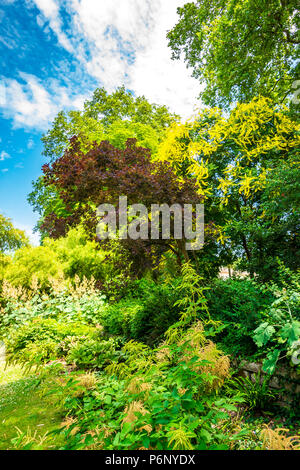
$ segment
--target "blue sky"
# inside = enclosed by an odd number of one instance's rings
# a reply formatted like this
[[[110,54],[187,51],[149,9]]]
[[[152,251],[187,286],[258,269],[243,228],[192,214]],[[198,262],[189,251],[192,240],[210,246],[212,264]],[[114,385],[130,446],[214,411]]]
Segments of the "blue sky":
[[[41,136],[49,128],[54,117],[62,109],[79,109],[97,86],[104,86],[110,92],[123,84],[137,95],[144,95],[152,102],[169,105],[170,109],[184,116],[190,115],[195,107],[200,89],[198,83],[193,79],[183,63],[171,61],[171,52],[167,46],[166,33],[177,21],[176,7],[184,5],[185,1],[175,0],[1,0],[0,5],[0,212],[13,219],[15,225],[27,231],[33,242],[37,243],[38,238],[31,233],[38,217],[27,202],[27,196],[31,190],[31,182],[38,177],[46,158],[42,156]]]

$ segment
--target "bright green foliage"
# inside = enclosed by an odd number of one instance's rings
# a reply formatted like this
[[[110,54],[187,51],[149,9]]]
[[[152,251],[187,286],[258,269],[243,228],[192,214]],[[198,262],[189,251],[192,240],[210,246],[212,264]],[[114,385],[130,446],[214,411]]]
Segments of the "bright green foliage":
[[[101,288],[105,290],[110,289],[112,295],[115,289],[120,289],[126,285],[127,275],[131,266],[122,252],[118,244],[111,244],[110,249],[104,250],[99,248],[98,244],[94,240],[90,240],[80,225],[79,227],[69,230],[67,236],[55,240],[47,238],[44,238],[42,246],[36,247],[25,247],[16,251],[12,259],[6,257],[2,263],[3,275],[7,281],[14,285],[28,288],[31,287],[32,283],[37,282],[40,289],[44,290],[50,288],[52,280],[56,279],[64,284],[67,279],[93,279],[100,284]],[[117,267],[118,263],[122,268],[120,272]]]
[[[19,286],[30,287],[34,279],[36,278],[41,288],[49,287],[49,279],[52,277],[57,277],[61,272],[61,265],[56,254],[50,248],[42,246],[37,247],[26,247],[22,248],[15,253],[13,260],[7,267],[5,271],[5,278],[14,285]]]
[[[286,356],[290,359],[293,354],[297,352],[300,348],[300,279],[299,275],[292,272],[281,265],[281,281],[288,287],[278,287],[275,283],[272,287],[275,299],[271,305],[266,311],[263,318],[266,319],[254,330],[253,339],[266,358],[263,364],[263,370],[269,373],[273,373],[279,359]],[[291,362],[291,366],[298,364]]]
[[[97,245],[95,241],[89,240],[82,227],[78,227],[77,229],[71,229],[68,233],[66,237],[62,237],[56,240],[46,238],[43,243],[44,247],[53,251],[60,262],[65,276],[69,278],[74,278],[76,274],[81,279],[85,278],[104,279],[105,275],[105,269],[108,269],[108,265],[103,262],[107,255],[103,250],[97,249]]]
[[[187,262],[182,267],[182,277],[181,281],[177,287],[181,298],[174,304],[182,309],[182,313],[180,321],[183,323],[188,324],[192,321],[198,320],[205,321],[209,316],[209,311],[207,305],[207,301],[205,297],[205,291],[209,288],[203,286],[203,278],[197,274],[191,263]]]
[[[258,347],[264,346],[269,340],[273,335],[275,332],[275,328],[267,323],[263,323],[255,330],[256,334],[254,336],[255,341]]]
[[[118,302],[111,303],[104,308],[101,314],[101,323],[105,328],[108,333],[123,336],[128,339],[142,340],[148,344],[156,344],[160,341],[163,334],[172,324],[178,320],[180,311],[179,307],[173,304],[179,299],[179,294],[173,284],[157,284],[153,281],[142,280],[132,283],[129,294]]]
[[[19,366],[5,366],[5,363],[0,363],[0,450],[15,449],[13,450],[24,449],[38,450],[47,449],[54,449],[63,444],[63,437],[50,433],[58,428],[61,422],[63,413],[59,406],[58,400],[54,400],[52,395],[52,400],[49,400],[49,393],[53,385],[50,380],[41,386],[41,380],[34,375],[27,376]]]
[[[83,278],[90,279],[94,279],[102,290],[110,292],[110,296],[114,294],[115,290],[120,291],[125,287],[130,270],[130,262],[122,249],[118,243],[110,243],[109,247],[100,248],[98,243],[94,240],[90,239],[82,227],[80,226],[68,231],[67,236],[55,240],[47,238],[44,239],[44,246],[54,251],[61,264],[64,275],[67,278],[73,279],[77,276],[82,280]]]
[[[3,288],[3,307],[0,324],[1,328],[1,335],[5,334],[10,327],[17,328],[25,322],[30,321],[34,322],[36,317],[47,319],[49,318],[59,320],[62,314],[64,321],[71,323],[79,321],[83,324],[90,324],[95,325],[99,324],[105,304],[105,297],[84,279],[81,284],[77,279],[74,285],[70,284],[66,284],[61,280],[54,281],[51,288],[47,294],[40,290],[38,290],[36,285],[34,290],[16,289],[6,283]]]
[[[1,284],[3,280],[8,267],[12,261],[11,256],[3,254],[0,254],[0,282]]]
[[[44,155],[52,161],[63,154],[64,149],[68,146],[69,140],[73,135],[80,135],[84,144],[86,140],[90,142],[95,141],[99,143],[103,140],[109,140],[114,145],[122,148],[128,138],[137,138],[139,145],[147,148],[147,142],[151,150],[155,149],[163,131],[175,118],[165,106],[151,104],[143,97],[134,98],[132,94],[126,91],[125,87],[121,87],[109,95],[104,88],[96,89],[91,100],[85,102],[83,111],[72,111],[68,113],[60,112],[54,121],[53,126],[43,138],[44,148]]]
[[[183,311],[181,317],[176,326],[177,334],[174,342],[174,330],[166,333],[167,341],[154,350],[141,343],[130,341],[125,344],[121,351],[121,362],[113,361],[106,369],[106,373],[99,374],[96,389],[86,392],[78,397],[72,390],[77,383],[71,380],[65,386],[70,395],[65,404],[73,419],[63,432],[67,442],[65,448],[72,449],[92,448],[97,449],[176,449],[218,449],[227,448],[243,434],[231,435],[219,427],[219,421],[228,419],[227,410],[236,411],[235,403],[243,400],[239,397],[218,399],[216,393],[222,385],[229,372],[229,361],[206,337],[202,326],[198,320],[198,312],[206,311],[205,304],[200,290],[198,298],[202,302],[190,298],[190,306],[187,302],[188,292],[182,305]],[[191,265],[184,265],[182,288],[192,273]]]
[[[63,431],[66,441],[64,449],[82,449],[89,448],[93,449],[136,450],[141,448],[161,450],[190,449],[224,449],[229,448],[230,444],[239,438],[243,433],[231,436],[218,427],[219,420],[229,419],[226,410],[235,410],[234,400],[218,399],[214,396],[195,397],[193,392],[197,389],[202,378],[192,373],[188,365],[185,371],[182,366],[178,365],[168,369],[164,372],[157,366],[150,368],[143,378],[136,373],[127,379],[120,379],[105,374],[99,376],[96,390],[91,392],[87,391],[81,398],[71,398],[73,383],[69,382],[65,388],[69,391],[70,399],[66,401],[66,407],[74,418],[74,422]],[[186,390],[180,388],[180,384],[186,384]]]
[[[132,328],[136,327],[138,322],[136,320],[137,315],[139,315],[139,312],[143,310],[143,305],[139,299],[125,298],[116,303],[112,303],[111,305],[107,305],[103,311],[101,320],[102,324],[108,333],[115,335],[120,335],[129,338],[136,338],[135,335],[132,335]]]
[[[295,91],[292,87],[293,82],[299,78],[297,59],[299,60],[299,12],[297,8],[298,2],[294,0],[199,0],[187,3],[182,8],[177,9],[180,17],[176,26],[168,33],[169,45],[173,51],[173,58],[179,59],[182,54],[186,62],[193,70],[193,75],[206,85],[200,97],[206,104],[213,105],[230,106],[234,101],[246,102],[259,94],[281,101]]]
[[[207,290],[203,285],[204,281],[194,270],[190,262],[183,266],[180,279],[170,284],[160,286],[144,279],[131,285],[127,296],[117,303],[109,305],[105,304],[103,297],[81,284],[67,291],[54,289],[47,295],[39,296],[38,292],[27,300],[11,299],[3,316],[8,320],[3,330],[9,363],[22,362],[27,368],[38,366],[42,376],[59,366],[58,386],[54,384],[50,393],[62,398],[66,417],[62,431],[57,431],[62,449],[168,449],[172,450],[229,449],[240,448],[249,433],[234,426],[229,412],[238,413],[237,404],[242,403],[249,408],[258,407],[274,396],[265,388],[246,383],[237,388],[232,381],[226,386],[230,373],[230,361],[209,338],[219,333],[222,329],[220,322],[211,319],[206,298],[213,289]],[[168,327],[163,339],[155,348],[128,338],[144,333],[143,323],[150,335],[155,326],[151,317],[151,311],[158,322],[160,306],[163,326],[156,325],[156,334],[160,335]],[[245,287],[240,286],[240,310],[246,312],[255,302],[243,305],[243,296],[248,298],[260,290],[253,281],[245,281]],[[227,294],[227,303],[234,290],[234,284],[240,281],[231,281]],[[25,437],[22,433],[16,443],[19,449],[24,447]],[[173,313],[177,315],[177,319],[172,319],[171,303],[176,304]],[[78,375],[78,369],[90,370],[88,374]],[[115,335],[120,333],[127,338],[119,338]],[[70,374],[68,367],[77,369]]]
[[[0,257],[5,252],[11,251],[19,248],[23,246],[29,245],[29,241],[27,236],[26,236],[24,231],[21,230],[14,227],[10,219],[0,214]]]
[[[76,365],[80,369],[95,369],[100,370],[111,363],[113,360],[117,360],[120,354],[116,350],[118,347],[118,342],[112,338],[105,340],[99,340],[91,338],[85,339],[80,338],[80,341],[73,341],[69,349],[66,359],[67,363]]]
[[[228,264],[239,259],[241,269],[260,276],[263,281],[271,280],[277,273],[276,255],[291,269],[296,269],[300,251],[299,242],[299,207],[297,194],[299,173],[299,125],[289,117],[284,109],[277,109],[269,99],[258,97],[249,103],[237,105],[228,116],[216,108],[203,110],[191,120],[184,123],[175,123],[166,131],[166,138],[159,147],[158,156],[160,160],[170,162],[178,176],[188,176],[195,178],[199,193],[204,197],[206,223],[213,221],[211,231],[216,230],[218,234],[219,253],[223,250],[222,256]],[[284,187],[287,176],[287,193]],[[208,239],[209,230],[205,230]]]
[[[8,363],[21,363],[27,367],[51,361],[63,356],[67,354],[65,338],[69,339],[69,348],[71,349],[78,341],[82,341],[88,337],[97,338],[102,334],[100,330],[86,325],[80,322],[66,323],[50,318],[48,319],[37,317],[30,321],[16,328],[11,328],[5,338],[5,342],[7,350],[7,359]]]

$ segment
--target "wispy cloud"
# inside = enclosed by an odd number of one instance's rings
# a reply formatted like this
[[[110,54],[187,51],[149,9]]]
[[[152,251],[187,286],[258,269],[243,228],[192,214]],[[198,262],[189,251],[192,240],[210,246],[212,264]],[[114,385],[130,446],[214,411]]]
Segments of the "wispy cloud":
[[[28,149],[32,149],[34,146],[35,145],[33,140],[34,139],[30,138],[27,143],[27,147]]]
[[[59,13],[59,4],[54,0],[33,0],[37,7],[40,11],[42,15],[39,18],[40,25],[43,25],[43,20],[49,21],[49,25],[56,35],[62,47],[63,47],[70,52],[74,52],[73,48],[69,40],[66,35],[62,30],[62,25]]]
[[[43,130],[47,128],[59,110],[69,107],[80,107],[85,99],[85,95],[80,95],[74,96],[70,90],[63,86],[59,86],[56,81],[49,81],[46,85],[36,76],[20,72],[19,75],[23,83],[13,79],[8,79],[4,80],[6,85],[6,100],[5,104],[2,108],[4,117],[13,119],[15,128],[24,127],[28,127]]]
[[[0,154],[0,161],[3,161],[7,159],[11,158],[9,154],[7,152],[3,151],[1,151]]]
[[[37,22],[42,31],[50,30],[57,38],[58,44],[73,58],[71,62],[62,57],[62,62],[56,66],[55,77],[51,76],[45,81],[34,75],[20,73],[20,79],[6,79],[6,104],[3,111],[5,116],[13,119],[15,127],[28,127],[45,130],[50,122],[60,109],[68,107],[81,107],[85,97],[89,96],[92,91],[91,83],[87,84],[86,80],[82,79],[74,92],[72,85],[72,76],[80,77],[83,73],[100,86],[104,86],[110,92],[123,84],[137,95],[145,95],[150,101],[169,106],[171,110],[186,117],[192,113],[200,91],[199,83],[192,78],[184,63],[171,60],[171,52],[167,45],[166,32],[174,26],[177,20],[176,8],[185,4],[185,0],[70,0],[26,0],[28,5],[34,6],[38,9]],[[67,73],[71,67],[73,76]]]

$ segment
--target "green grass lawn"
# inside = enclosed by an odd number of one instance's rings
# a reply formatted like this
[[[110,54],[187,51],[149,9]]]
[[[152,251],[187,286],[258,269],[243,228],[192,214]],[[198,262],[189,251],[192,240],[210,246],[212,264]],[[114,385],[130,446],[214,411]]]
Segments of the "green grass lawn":
[[[23,374],[23,371],[19,365],[5,367],[5,363],[1,360],[0,365],[0,450],[5,450],[17,448],[46,449],[53,449],[59,447],[62,442],[61,437],[56,434],[48,434],[53,430],[58,429],[62,420],[62,416],[56,403],[47,396],[47,383],[43,383],[42,388],[37,377],[33,374]]]

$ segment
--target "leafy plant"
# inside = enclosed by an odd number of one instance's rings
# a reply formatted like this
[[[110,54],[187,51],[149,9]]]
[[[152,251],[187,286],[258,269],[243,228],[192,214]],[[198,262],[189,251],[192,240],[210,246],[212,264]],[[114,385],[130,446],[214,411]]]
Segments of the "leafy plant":
[[[300,288],[299,275],[292,272],[281,265],[281,272],[290,278],[290,285],[288,288],[284,287],[279,287],[274,284],[272,288],[276,299],[265,313],[265,321],[258,326],[254,331],[253,338],[259,348],[261,349],[267,346],[267,356],[263,364],[263,370],[269,373],[273,373],[279,359],[286,357],[291,357],[294,351],[294,345],[297,344],[300,338]]]
[[[117,341],[111,338],[107,340],[101,340],[101,341],[89,338],[82,340],[76,342],[76,338],[69,350],[66,359],[67,363],[76,365],[79,369],[96,369],[100,370],[113,361],[117,361],[119,357],[119,353],[115,350],[118,345]]]
[[[161,339],[164,333],[179,317],[180,308],[174,303],[180,298],[180,294],[176,289],[176,282],[169,284],[156,282],[143,279],[138,281],[133,282],[126,296],[118,302],[113,302],[103,308],[101,316],[101,323],[110,334],[121,335],[129,339],[141,340],[149,344],[157,344]]]
[[[68,338],[72,337],[72,341],[68,343],[70,346],[78,341],[83,341],[87,338],[97,338],[101,337],[101,330],[78,322],[67,323],[57,320],[49,318],[35,317],[30,321],[25,323],[17,328],[10,328],[5,338],[7,361],[9,363],[21,363],[29,367],[50,361],[62,357],[66,354],[66,350],[62,346],[62,342]]]
[[[274,298],[273,292],[265,286],[250,279],[229,278],[227,279],[218,279],[210,284],[210,289],[206,291],[206,296],[211,316],[215,320],[221,321],[224,327],[216,337],[225,351],[231,354],[235,357],[239,356],[244,358],[253,356],[257,352],[257,348],[253,339],[253,330],[256,329],[262,320],[264,311],[269,308]]]
[[[278,397],[280,392],[278,390],[270,389],[269,385],[271,377],[269,376],[262,376],[259,372],[252,381],[250,377],[241,377],[231,378],[226,385],[226,387],[229,393],[239,393],[244,400],[244,404],[248,407],[249,410],[268,410],[272,405]]]

